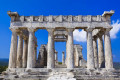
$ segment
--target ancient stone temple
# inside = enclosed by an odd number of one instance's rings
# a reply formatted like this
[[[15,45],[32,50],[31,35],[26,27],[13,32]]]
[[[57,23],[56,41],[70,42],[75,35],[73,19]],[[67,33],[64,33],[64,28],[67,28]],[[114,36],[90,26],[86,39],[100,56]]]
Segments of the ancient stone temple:
[[[3,71],[4,77],[5,79],[18,80],[81,80],[88,79],[93,80],[97,79],[102,80],[106,79],[111,80],[117,78],[119,78],[119,72],[114,69],[113,66],[113,61],[111,48],[111,44],[110,35],[109,33],[112,28],[111,23],[111,17],[114,13],[113,9],[110,11],[106,11],[101,15],[92,16],[90,15],[84,16],[80,15],[76,16],[68,15],[69,16],[60,15],[54,16],[56,15],[44,16],[43,15],[37,16],[21,16],[16,12],[7,11],[9,12],[7,14],[9,15],[11,19],[10,26],[10,30],[12,31],[11,44],[10,50],[9,65],[8,69],[4,72]],[[86,40],[87,38],[87,61],[83,58],[82,51],[82,46],[77,44],[73,44],[73,31],[76,29],[82,29],[86,31],[87,35]],[[40,46],[40,48],[38,58],[37,55],[37,39],[35,35],[35,32],[39,29],[46,29],[48,32],[48,43]],[[66,58],[65,55],[65,51],[62,52],[62,64],[60,64],[59,65],[57,52],[54,47],[54,42],[62,42],[60,41],[66,42]],[[103,41],[103,37],[104,35],[104,39]]]

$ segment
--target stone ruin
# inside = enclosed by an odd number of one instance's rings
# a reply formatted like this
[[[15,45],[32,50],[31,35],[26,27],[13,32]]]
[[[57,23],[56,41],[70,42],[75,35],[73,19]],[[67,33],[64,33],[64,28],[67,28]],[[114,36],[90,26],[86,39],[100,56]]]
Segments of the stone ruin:
[[[83,58],[82,51],[82,46],[81,46],[78,44],[74,44],[74,67],[86,68],[87,67],[86,63],[87,63],[85,59]],[[48,55],[47,50],[47,45],[43,44],[45,45],[41,45],[39,52],[38,58],[36,62],[36,67],[39,68],[46,68],[47,66],[47,53]],[[55,64],[55,68],[67,68],[66,64],[67,64],[65,57],[65,53],[63,51],[62,54],[62,64],[59,64],[58,61],[58,53],[55,49],[54,56],[55,54],[55,62],[54,60]]]
[[[120,80],[120,71],[114,69],[113,66],[113,62],[111,46],[110,34],[109,33],[112,28],[111,23],[111,17],[114,13],[113,9],[110,11],[106,11],[101,15],[94,16],[90,15],[84,16],[81,15],[75,16],[70,15],[66,16],[62,15],[54,16],[53,15],[47,16],[39,15],[41,16],[21,16],[16,12],[14,12],[8,11],[8,15],[9,15],[11,19],[10,26],[10,30],[12,31],[11,44],[10,51],[9,64],[8,69],[4,72],[2,74],[3,79],[8,80],[113,80],[117,79]],[[87,35],[87,62],[83,59],[82,52],[82,47],[79,45],[74,45],[73,40],[73,33],[74,29],[82,29],[86,31]],[[46,29],[48,32],[48,41],[47,46],[45,45],[41,45],[41,46],[38,58],[37,59],[36,53],[37,55],[37,39],[35,36],[35,32],[39,29]],[[54,48],[54,44],[55,40],[57,42],[62,41],[66,42],[66,59],[63,51],[62,55],[62,65],[58,64],[57,56],[57,52]],[[104,39],[103,41],[103,37],[104,35]],[[24,45],[23,43],[24,40]],[[98,45],[97,43],[98,40]]]

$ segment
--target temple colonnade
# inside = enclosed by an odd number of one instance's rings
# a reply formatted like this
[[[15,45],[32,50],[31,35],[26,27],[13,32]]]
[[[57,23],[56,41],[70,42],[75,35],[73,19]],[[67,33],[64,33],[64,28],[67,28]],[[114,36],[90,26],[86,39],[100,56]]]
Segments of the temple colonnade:
[[[33,29],[28,28],[29,34],[29,36],[27,37],[23,37],[23,35],[19,33],[20,32],[16,29],[11,29],[12,33],[11,41],[10,56],[9,64],[9,68],[35,68],[36,58],[36,50],[37,44],[35,39],[36,39],[34,34],[35,30],[32,28]],[[106,29],[104,33],[104,47],[105,49],[103,51],[103,42],[102,35],[97,36],[99,37],[93,37],[92,35],[92,31],[95,29],[85,29],[85,30],[87,33],[87,68],[90,69],[99,68],[103,68],[102,66],[105,62],[105,67],[106,69],[110,69],[113,68],[112,56],[111,45],[109,31],[111,30]],[[73,47],[73,33],[74,29],[69,28],[65,30],[68,32],[68,36],[66,46],[66,54],[67,64],[66,64],[68,69],[74,68],[74,64]],[[48,47],[47,64],[47,68],[50,69],[54,68],[55,64],[54,44],[54,39],[53,32],[54,34],[54,30],[53,28],[51,29],[47,29],[48,33]],[[97,38],[98,40],[98,46],[97,44]],[[19,38],[17,41],[17,37]],[[104,56],[104,52],[105,50],[105,54]],[[24,40],[24,45],[23,43]],[[18,44],[17,42],[18,40]],[[97,48],[98,47],[98,50]]]

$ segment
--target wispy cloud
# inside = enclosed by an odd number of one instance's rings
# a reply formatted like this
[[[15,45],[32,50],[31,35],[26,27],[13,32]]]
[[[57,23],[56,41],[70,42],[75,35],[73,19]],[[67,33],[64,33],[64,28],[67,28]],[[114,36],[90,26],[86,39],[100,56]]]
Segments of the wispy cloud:
[[[86,42],[86,32],[83,30],[79,31],[81,30],[77,29],[76,30],[75,29],[73,33],[74,39],[75,41],[80,42]],[[118,19],[115,23],[115,21],[112,21],[112,25],[113,27],[110,32],[110,35],[112,39],[116,39],[117,38],[117,34],[120,30],[120,21]]]
[[[117,38],[117,34],[120,30],[120,21],[118,19],[115,23],[115,21],[112,22],[113,29],[111,29],[110,34],[110,35],[112,39],[116,39]]]
[[[83,30],[79,31],[79,29],[75,29],[77,30],[74,30],[73,34],[75,42],[76,41],[81,42],[85,42],[86,40],[86,32]]]

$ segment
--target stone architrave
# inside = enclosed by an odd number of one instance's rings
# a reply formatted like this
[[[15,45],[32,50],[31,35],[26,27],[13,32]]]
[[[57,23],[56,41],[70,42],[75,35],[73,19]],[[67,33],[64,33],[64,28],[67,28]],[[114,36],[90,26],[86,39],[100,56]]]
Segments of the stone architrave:
[[[23,50],[23,38],[21,33],[19,33],[18,36],[19,37],[18,42],[17,55],[17,68],[22,68],[22,62]]]
[[[55,58],[54,53],[54,36],[53,38],[54,29],[47,29],[48,33],[48,48],[47,61],[47,68],[50,69],[54,68],[55,62],[54,63]]]
[[[104,55],[103,42],[102,35],[101,33],[98,37],[98,54],[99,58],[98,56],[99,60],[99,68],[104,68],[105,66],[105,60]]]
[[[34,68],[35,66],[34,60],[35,56],[34,53],[35,55],[35,50],[33,49],[35,49],[34,45],[35,47],[34,42],[34,28],[28,28],[29,34],[28,48],[28,52],[27,61],[27,68]]]
[[[97,44],[97,38],[95,36],[93,39],[93,46],[94,52],[94,56],[95,68],[98,68],[99,66],[98,61],[98,57]]]
[[[22,67],[25,68],[27,67],[27,60],[28,48],[28,39],[26,38],[25,37],[24,42],[23,55],[23,60],[22,65],[23,63]]]
[[[16,62],[17,56],[16,58],[17,54],[17,35],[15,27],[14,30],[12,27],[11,32],[12,30],[11,42],[10,51],[9,60],[9,64],[8,68],[16,68]]]
[[[89,29],[85,30],[87,31],[87,68],[90,69],[94,69],[95,68],[94,61],[94,57],[93,46],[93,42],[92,33],[93,29]]]
[[[73,52],[74,54],[73,50],[74,46],[73,45],[73,30],[75,29],[69,28],[66,30],[68,31],[68,35],[67,48],[67,68],[70,69],[74,68],[74,55]]]
[[[111,46],[110,33],[109,34],[110,29],[106,29],[104,37],[104,41],[105,51],[105,68],[108,69],[112,69],[113,68],[113,64],[112,51]]]

